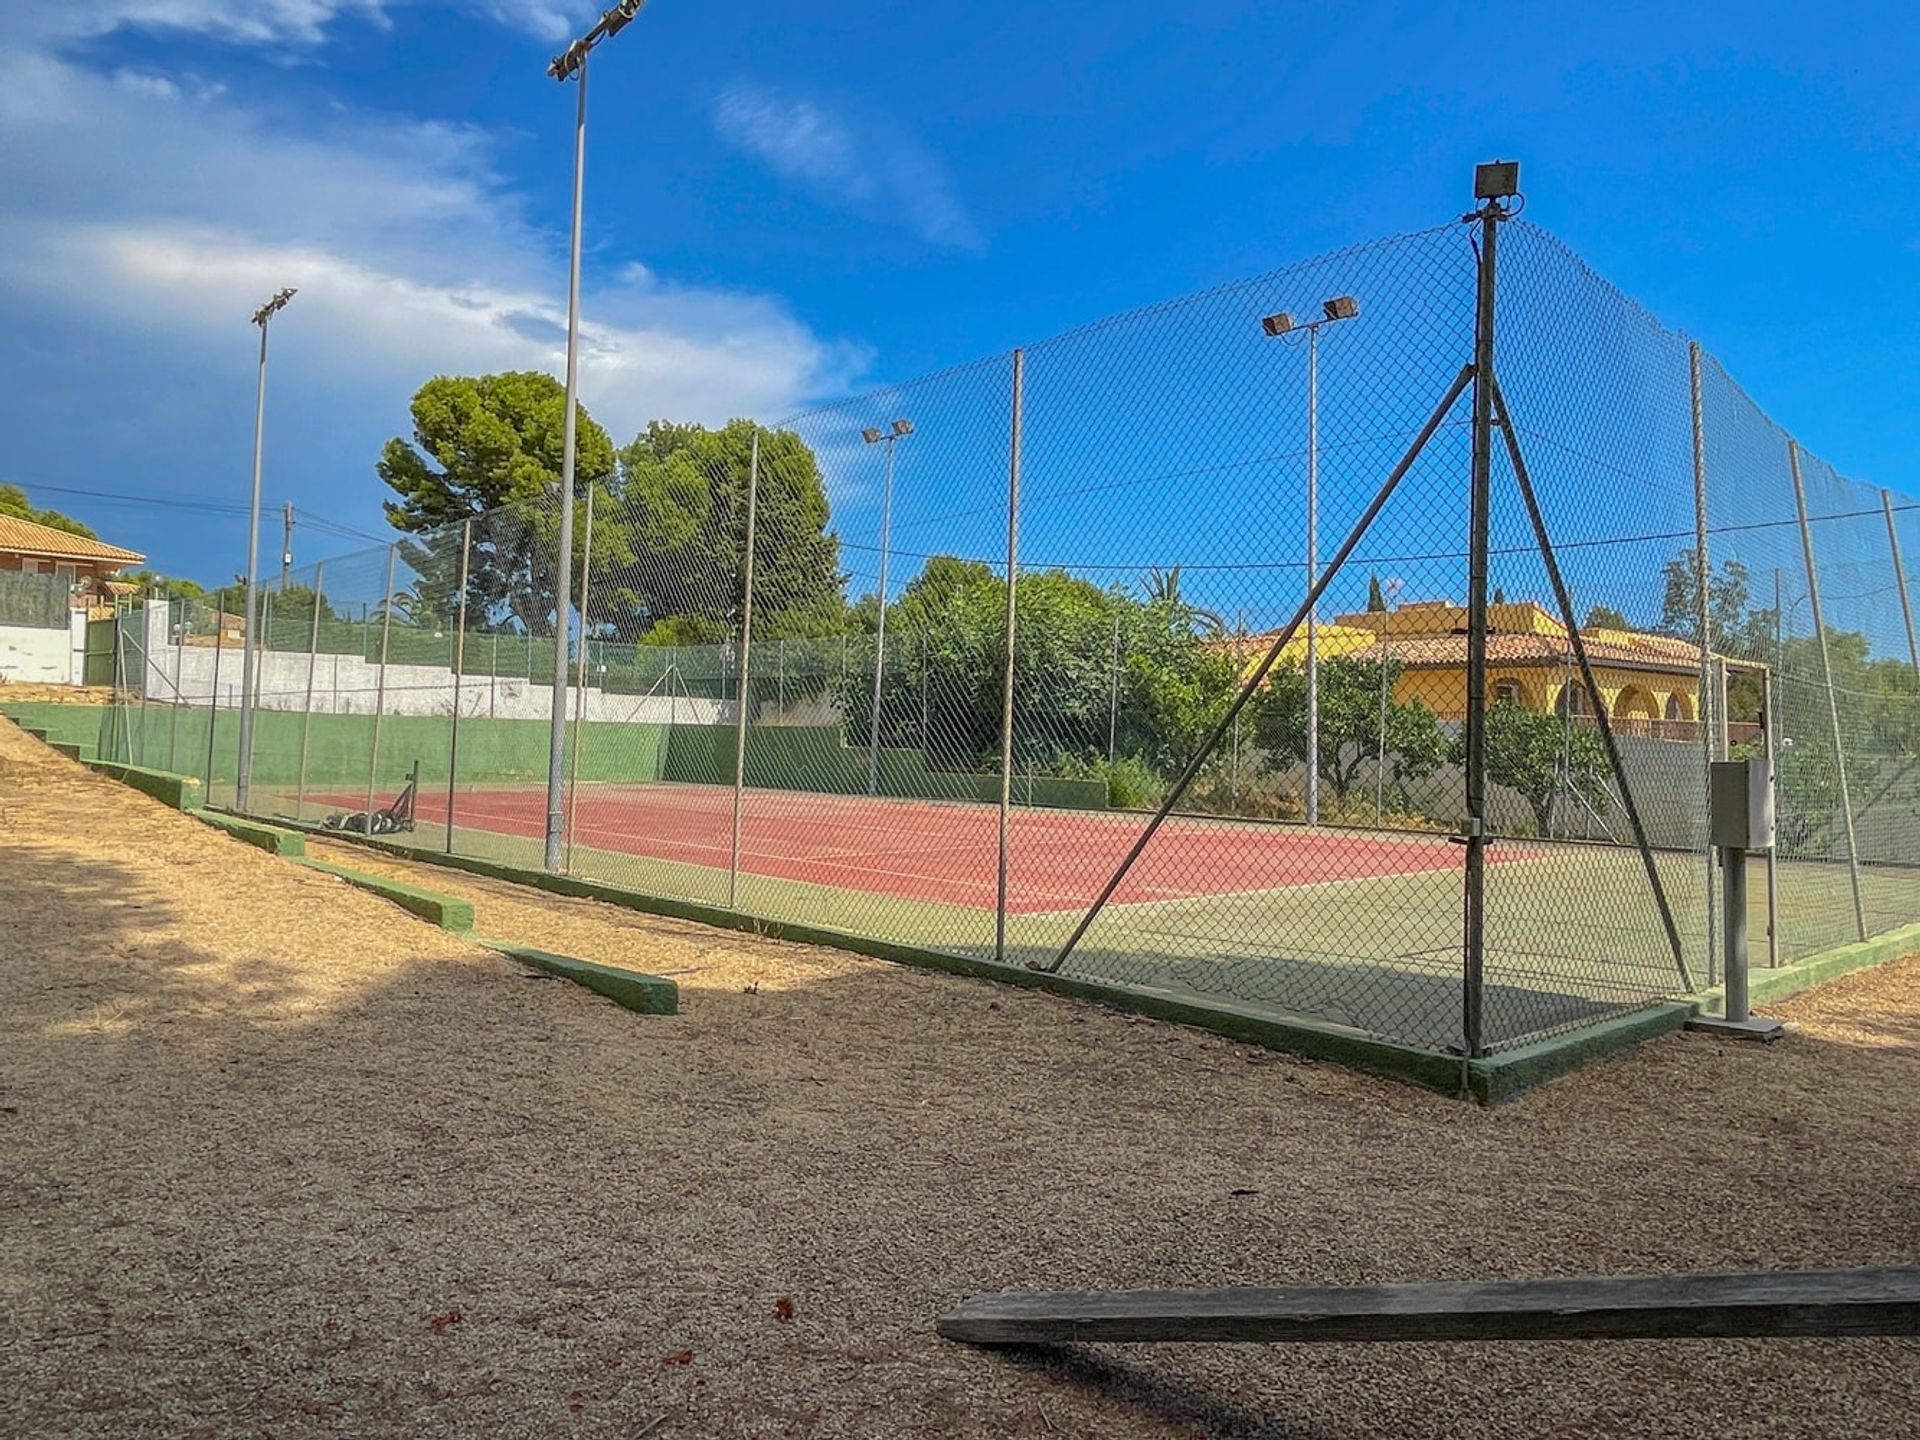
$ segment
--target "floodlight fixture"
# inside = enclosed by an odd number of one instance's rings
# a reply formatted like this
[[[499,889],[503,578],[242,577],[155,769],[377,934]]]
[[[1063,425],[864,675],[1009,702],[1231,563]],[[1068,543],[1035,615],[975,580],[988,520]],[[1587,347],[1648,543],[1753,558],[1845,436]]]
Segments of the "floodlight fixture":
[[[282,289],[272,296],[252,317],[252,322],[264,328],[271,316],[284,308],[298,292],[296,288],[288,287]]]
[[[878,443],[882,437],[882,433],[878,428],[868,427],[861,431],[862,439],[869,444]]]
[[[894,419],[891,423],[891,432],[894,437],[903,437],[913,432],[913,425],[911,421],[903,417]]]
[[[1290,313],[1280,312],[1264,317],[1261,322],[1264,332],[1271,337],[1277,337],[1288,333],[1295,325]]]
[[[1475,166],[1475,199],[1498,201],[1519,194],[1519,161],[1498,161],[1479,164]]]
[[[1357,301],[1352,295],[1340,295],[1323,301],[1323,312],[1327,320],[1338,320],[1354,318],[1360,313]]]
[[[617,4],[605,11],[591,29],[570,44],[566,50],[551,62],[547,72],[552,79],[563,82],[571,78],[581,69],[588,54],[601,41],[611,37],[631,23],[643,7],[645,0],[621,0]]]

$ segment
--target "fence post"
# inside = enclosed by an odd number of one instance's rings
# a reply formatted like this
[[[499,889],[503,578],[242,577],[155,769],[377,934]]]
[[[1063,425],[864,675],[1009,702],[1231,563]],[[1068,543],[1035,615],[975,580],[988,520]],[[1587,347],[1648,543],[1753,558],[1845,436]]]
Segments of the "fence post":
[[[1705,816],[1713,745],[1710,583],[1701,347],[1696,340],[1689,343],[1689,371],[1695,540],[1693,564],[1696,578],[1696,628],[1699,653],[1696,706],[1696,723],[1701,753],[1701,814]],[[1704,844],[1706,971],[1708,987],[1717,983],[1719,960],[1714,847]]]
[[[1007,542],[1001,721],[1001,768],[999,801],[995,949],[995,961],[1005,962],[1008,895],[1008,855],[1011,795],[1014,700],[1016,595],[1017,583],[1019,502],[1023,416],[1024,349],[1015,348],[1012,354]]]
[[[213,610],[215,651],[209,690],[209,723],[204,794],[208,802],[212,802],[219,702],[219,681],[221,653],[224,648],[224,614],[216,606]]]
[[[297,775],[295,818],[304,820],[304,802],[309,752],[310,727],[317,660],[317,650],[323,599],[323,562],[316,564],[310,632],[309,662],[302,719]]]
[[[168,600],[168,618],[173,630],[176,652],[176,664],[173,679],[173,703],[170,724],[168,769],[175,772],[179,771],[177,750],[179,713],[183,703],[181,684],[183,676],[184,622],[175,620],[176,614],[184,614],[184,610],[176,609],[183,606],[188,602]]]
[[[1507,212],[1497,199],[1488,199],[1477,214],[1481,234],[1477,265],[1471,446],[1467,673],[1466,677],[1463,953],[1463,1066],[1483,1053],[1486,785],[1485,687],[1487,658],[1490,485],[1493,418],[1495,292],[1498,227]]]
[[[728,908],[737,908],[742,832],[742,812],[749,702],[749,671],[752,633],[759,440],[759,431],[756,424],[751,447],[743,567],[736,725],[728,893]]]
[[[445,841],[445,853],[453,854],[455,819],[459,728],[463,710],[464,643],[467,615],[471,534],[472,521],[470,517],[463,524],[454,646],[454,702],[450,725]]]
[[[1797,442],[1789,436],[1788,450],[1812,614],[1822,666],[1830,725],[1830,736],[1844,822],[1850,882],[1858,939],[1865,940],[1867,932],[1851,800],[1825,625]]]
[[[1122,664],[1121,643],[1121,619],[1117,612],[1114,618],[1114,634],[1110,672],[1108,758],[1110,768],[1116,760],[1118,691]]]
[[[1763,752],[1768,762],[1776,816],[1778,812],[1778,774],[1776,764],[1775,719],[1773,696],[1773,667],[1771,663],[1763,670],[1762,711],[1761,715]],[[1767,889],[1767,965],[1774,968],[1779,964],[1777,843],[1766,848],[1764,861]],[[1778,663],[1777,652],[1773,663]]]
[[[1881,496],[1894,572],[1909,649],[1910,659],[1916,683],[1920,683],[1920,638],[1916,638],[1916,630],[1910,594],[1907,587],[1902,556],[1889,491],[1882,489]]]
[[[393,600],[393,584],[398,542],[389,547],[383,610],[382,639],[376,686],[376,700],[370,748],[370,761],[365,814],[366,834],[371,835],[380,738],[384,711],[384,700]]]
[[[587,610],[596,487],[590,482],[587,490],[578,609],[580,618],[580,653],[575,665],[575,698],[566,800],[565,850],[564,871],[571,873],[581,733],[584,710],[588,654],[588,631]]]

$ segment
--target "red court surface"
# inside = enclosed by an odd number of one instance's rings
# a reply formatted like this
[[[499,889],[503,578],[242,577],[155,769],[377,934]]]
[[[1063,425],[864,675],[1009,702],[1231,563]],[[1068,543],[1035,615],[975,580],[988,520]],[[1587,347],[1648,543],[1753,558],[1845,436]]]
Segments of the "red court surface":
[[[996,905],[998,813],[992,805],[748,790],[743,801],[741,867],[745,874],[992,911]],[[1179,817],[1158,833],[1114,896],[1118,903],[1161,901],[1453,870],[1462,866],[1462,850],[1441,836],[1397,836]],[[726,870],[730,859],[733,792],[724,786],[582,785],[572,811],[575,845],[655,860]],[[1010,819],[1009,911],[1024,914],[1083,909],[1094,900],[1145,824],[1145,816],[1016,807]],[[543,837],[545,817],[544,791],[485,788],[459,791],[455,804],[456,826],[531,839]],[[422,794],[416,821],[428,833],[446,822],[446,795]],[[365,796],[309,797],[314,803],[359,809]]]

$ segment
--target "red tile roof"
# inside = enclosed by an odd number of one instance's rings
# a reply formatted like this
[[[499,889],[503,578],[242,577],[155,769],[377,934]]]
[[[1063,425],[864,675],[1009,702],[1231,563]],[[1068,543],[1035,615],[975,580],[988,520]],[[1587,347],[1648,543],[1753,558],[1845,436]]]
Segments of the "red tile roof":
[[[101,562],[111,565],[136,565],[147,559],[144,554],[11,515],[0,515],[0,551],[43,557]]]

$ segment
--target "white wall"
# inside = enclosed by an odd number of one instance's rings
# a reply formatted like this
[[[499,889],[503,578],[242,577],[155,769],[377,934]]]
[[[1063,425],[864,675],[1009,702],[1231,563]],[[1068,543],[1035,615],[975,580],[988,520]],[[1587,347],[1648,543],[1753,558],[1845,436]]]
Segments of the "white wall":
[[[311,660],[311,713],[437,715],[453,713],[454,685],[451,667],[391,663],[386,668],[383,692],[380,666],[359,656],[322,653]],[[171,701],[177,695],[188,704],[238,707],[244,654],[237,646],[175,645],[168,634],[167,606],[146,608],[146,694],[150,699]],[[585,692],[584,719],[625,723],[717,724],[732,719],[732,703],[703,698],[607,694],[590,685]],[[515,676],[467,675],[458,687],[462,714],[467,717],[546,719],[551,715],[552,687]],[[302,711],[308,708],[309,656],[275,651],[256,652],[258,704],[262,710]]]
[[[48,628],[17,626],[0,626],[0,676],[12,681],[52,684],[79,684],[83,681],[86,620],[85,611],[76,611],[66,628]]]

